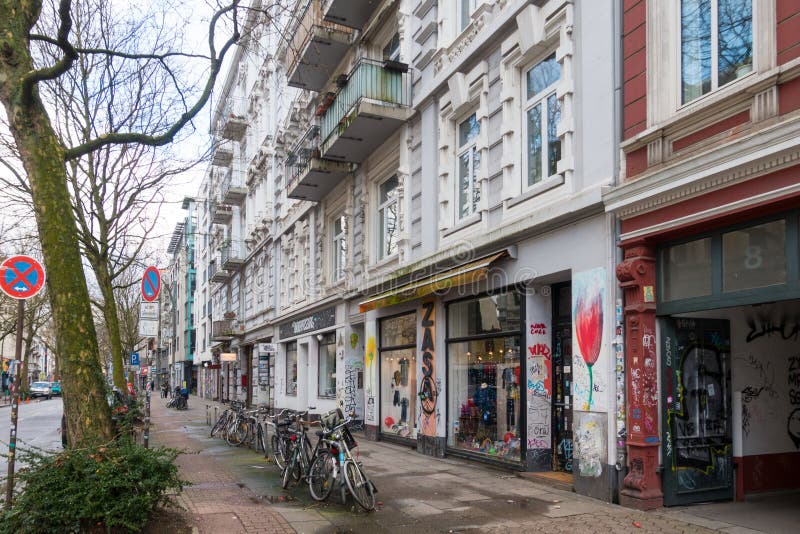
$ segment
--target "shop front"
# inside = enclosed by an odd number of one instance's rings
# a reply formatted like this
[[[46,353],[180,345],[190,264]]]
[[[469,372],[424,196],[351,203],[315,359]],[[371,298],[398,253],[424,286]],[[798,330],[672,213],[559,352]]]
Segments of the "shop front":
[[[299,410],[305,410],[313,407],[313,414],[322,413],[337,406],[337,367],[340,361],[344,369],[344,329],[337,319],[337,306],[334,305],[307,315],[300,316],[280,324],[278,329],[280,340],[276,345],[275,363],[271,365],[274,372],[274,401],[277,408],[289,408]]]
[[[416,442],[417,422],[416,414],[417,408],[417,376],[416,335],[417,331],[416,311],[379,319],[379,337],[380,341],[379,354],[380,383],[379,387],[380,407],[379,419],[381,437],[389,439],[399,439],[410,444]]]
[[[800,212],[796,209],[767,214],[762,206],[756,213],[717,218],[713,225],[697,225],[682,232],[649,236],[646,242],[625,247],[625,260],[617,272],[626,293],[626,346],[631,369],[628,390],[632,401],[629,412],[631,461],[622,496],[631,506],[679,505],[716,500],[742,499],[752,493],[798,488],[800,473],[800,236]],[[660,481],[654,475],[659,457],[662,465]]]

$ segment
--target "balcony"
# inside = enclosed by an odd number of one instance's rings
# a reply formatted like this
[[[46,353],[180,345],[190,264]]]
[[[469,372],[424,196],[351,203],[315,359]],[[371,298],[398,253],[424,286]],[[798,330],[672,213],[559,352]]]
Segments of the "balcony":
[[[353,30],[345,26],[324,20],[321,0],[307,0],[298,4],[297,15],[292,18],[298,22],[289,34],[289,41],[286,53],[286,63],[289,85],[313,91],[320,91],[327,82],[353,42]]]
[[[221,183],[222,203],[232,205],[239,205],[247,197],[248,189],[245,185],[243,179],[242,172],[237,169],[229,168]]]
[[[219,134],[222,138],[234,141],[240,141],[246,132],[247,126],[243,101],[240,99],[230,97],[226,99],[225,105],[220,114],[218,126],[219,126]]]
[[[244,265],[245,259],[245,254],[242,242],[229,240],[224,243],[220,250],[221,251],[222,269],[233,271],[240,269]]]
[[[353,28],[357,29],[361,29],[374,13],[381,0],[330,0],[328,7],[325,13],[325,20]]]
[[[233,157],[233,150],[230,142],[228,141],[217,142],[213,150],[211,165],[226,167],[232,163]]]
[[[212,262],[209,266],[209,278],[210,282],[215,283],[223,283],[229,278],[230,274],[226,270],[217,268],[217,264]]]
[[[211,341],[228,341],[234,338],[238,332],[238,322],[234,319],[227,319],[225,320],[213,321],[212,326]]]
[[[321,158],[319,152],[319,127],[314,125],[305,135],[292,150],[290,156],[287,160],[287,170],[288,176],[287,197],[292,198],[320,202],[351,170],[351,165],[347,163],[329,160]]]
[[[361,59],[350,73],[345,84],[339,91],[330,107],[324,113],[321,123],[321,156],[327,159],[361,163],[393,134],[410,116],[411,93],[410,84],[411,77],[406,65],[398,62]]]
[[[212,222],[218,224],[225,224],[231,221],[232,215],[232,208],[230,205],[222,204],[215,204],[212,209]]]

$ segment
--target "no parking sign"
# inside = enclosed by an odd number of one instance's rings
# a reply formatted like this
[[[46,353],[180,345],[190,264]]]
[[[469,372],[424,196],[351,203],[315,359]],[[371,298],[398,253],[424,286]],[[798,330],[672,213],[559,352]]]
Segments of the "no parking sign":
[[[45,273],[41,264],[32,257],[21,255],[8,258],[0,264],[0,289],[9,296],[15,299],[22,300],[30,298],[37,294],[42,288],[45,282]]]

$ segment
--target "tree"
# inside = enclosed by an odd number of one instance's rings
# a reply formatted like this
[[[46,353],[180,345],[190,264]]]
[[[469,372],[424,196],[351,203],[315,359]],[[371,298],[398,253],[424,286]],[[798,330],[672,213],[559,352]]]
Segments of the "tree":
[[[170,63],[177,58],[187,60],[198,56],[158,48],[133,54],[105,48],[85,48],[77,46],[73,26],[73,10],[79,8],[69,0],[46,4],[36,0],[0,0],[0,97],[29,185],[47,278],[51,312],[57,336],[56,341],[64,387],[64,401],[69,442],[75,446],[112,439],[112,432],[87,284],[83,274],[75,214],[71,204],[66,167],[108,146],[139,144],[149,146],[163,146],[172,142],[178,133],[197,115],[207,102],[226,53],[240,38],[238,17],[242,9],[236,0],[218,8],[209,21],[209,51],[206,57],[208,71],[200,94],[171,113],[170,125],[149,129],[143,125],[122,123],[103,132],[91,132],[88,140],[74,144],[56,133],[50,114],[41,97],[41,87],[66,75],[81,58],[120,58],[135,62],[156,62],[171,73]],[[227,20],[232,28],[231,35],[218,46],[216,31]],[[56,46],[60,54],[56,62],[47,62],[41,51],[44,46]],[[178,79],[174,78],[174,88],[178,93],[192,96]]]

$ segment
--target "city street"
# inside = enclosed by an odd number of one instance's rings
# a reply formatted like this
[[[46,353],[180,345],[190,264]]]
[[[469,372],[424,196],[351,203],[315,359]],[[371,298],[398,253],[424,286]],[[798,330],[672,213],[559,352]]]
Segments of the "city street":
[[[61,397],[54,397],[50,400],[32,400],[28,403],[20,403],[18,421],[18,438],[17,445],[19,449],[34,447],[46,450],[61,450],[61,437],[60,428],[63,405]],[[8,466],[5,456],[8,452],[8,442],[10,435],[10,422],[11,406],[5,406],[0,409],[0,460],[0,478],[4,478],[7,473]]]

